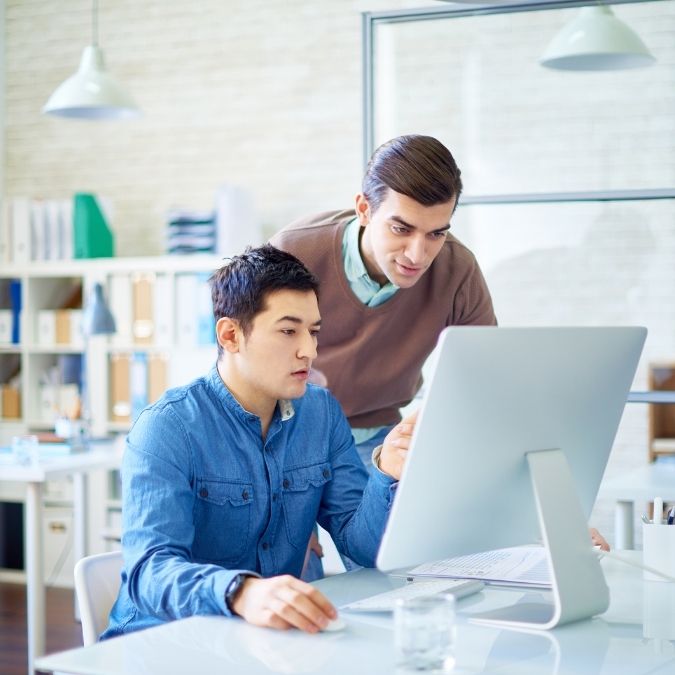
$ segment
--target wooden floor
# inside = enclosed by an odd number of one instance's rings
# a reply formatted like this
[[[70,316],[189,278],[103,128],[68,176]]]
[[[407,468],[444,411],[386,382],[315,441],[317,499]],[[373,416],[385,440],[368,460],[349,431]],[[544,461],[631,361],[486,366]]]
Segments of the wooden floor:
[[[27,675],[27,639],[25,586],[21,584],[0,583],[0,675]],[[82,644],[81,626],[74,618],[73,590],[48,587],[46,597],[46,652],[51,653],[83,645]]]

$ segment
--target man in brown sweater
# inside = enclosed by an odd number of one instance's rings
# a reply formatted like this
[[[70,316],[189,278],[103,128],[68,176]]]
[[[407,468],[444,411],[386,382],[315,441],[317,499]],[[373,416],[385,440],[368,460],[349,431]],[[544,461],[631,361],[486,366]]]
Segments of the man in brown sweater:
[[[324,321],[316,367],[325,377],[327,386],[340,402],[350,422],[362,460],[370,466],[370,453],[400,419],[399,409],[410,403],[422,384],[421,369],[444,327],[454,325],[495,325],[496,320],[490,295],[474,255],[448,231],[462,188],[460,172],[449,150],[435,138],[413,135],[397,137],[378,148],[369,162],[360,192],[355,199],[355,210],[327,212],[299,220],[276,234],[270,243],[295,255],[318,277],[321,285],[320,309]]]
[[[371,469],[371,455],[401,418],[399,409],[410,403],[422,384],[421,368],[435,346],[440,332],[451,325],[497,325],[490,294],[474,254],[449,232],[451,219],[462,190],[461,173],[448,149],[435,138],[418,135],[399,136],[379,147],[371,157],[353,210],[325,212],[302,219],[284,228],[271,239],[272,244],[297,256],[320,281],[321,336],[315,366],[343,408],[351,426],[362,462]],[[320,562],[311,556],[303,577],[308,581],[322,574]],[[593,542],[607,549],[607,543],[596,530],[591,530]],[[309,549],[320,552],[318,542],[312,541]]]

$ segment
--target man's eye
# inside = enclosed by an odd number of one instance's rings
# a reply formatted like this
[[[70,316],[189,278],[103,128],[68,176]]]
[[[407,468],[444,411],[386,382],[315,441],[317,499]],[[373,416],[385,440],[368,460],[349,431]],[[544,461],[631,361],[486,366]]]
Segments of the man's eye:
[[[444,231],[432,232],[431,235],[433,239],[438,239],[445,238],[447,234],[447,230],[442,230]]]
[[[403,235],[408,233],[408,228],[402,226],[392,225],[391,228],[394,233]]]
[[[295,329],[282,329],[281,332],[285,335],[291,335],[295,334]]]
[[[316,330],[311,330],[310,333],[312,337],[318,337],[320,330],[318,329],[314,329]]]

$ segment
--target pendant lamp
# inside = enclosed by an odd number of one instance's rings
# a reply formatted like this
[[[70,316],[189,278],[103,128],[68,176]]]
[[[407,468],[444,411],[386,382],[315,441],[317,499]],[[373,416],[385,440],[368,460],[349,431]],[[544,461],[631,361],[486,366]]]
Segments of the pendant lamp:
[[[561,29],[551,42],[539,61],[541,65],[554,69],[577,71],[599,71],[638,68],[652,64],[655,59],[638,35],[629,27],[617,18],[609,7],[601,5],[582,8],[575,18]]]
[[[97,28],[98,8],[97,0],[92,1],[92,44],[86,47],[83,53],[78,71],[62,83],[50,97],[43,109],[43,113],[62,117],[98,120],[103,119],[124,119],[137,117],[141,114],[135,102],[117,81],[107,73],[102,50],[98,45],[98,32]]]

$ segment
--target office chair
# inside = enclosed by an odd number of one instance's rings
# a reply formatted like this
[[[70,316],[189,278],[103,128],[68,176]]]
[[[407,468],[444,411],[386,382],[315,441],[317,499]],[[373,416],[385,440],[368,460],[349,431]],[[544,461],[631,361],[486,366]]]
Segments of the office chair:
[[[107,627],[109,614],[118,594],[120,586],[120,575],[123,564],[123,559],[121,551],[98,554],[79,559],[74,568],[74,579],[81,621],[84,647],[96,643],[98,637]]]

